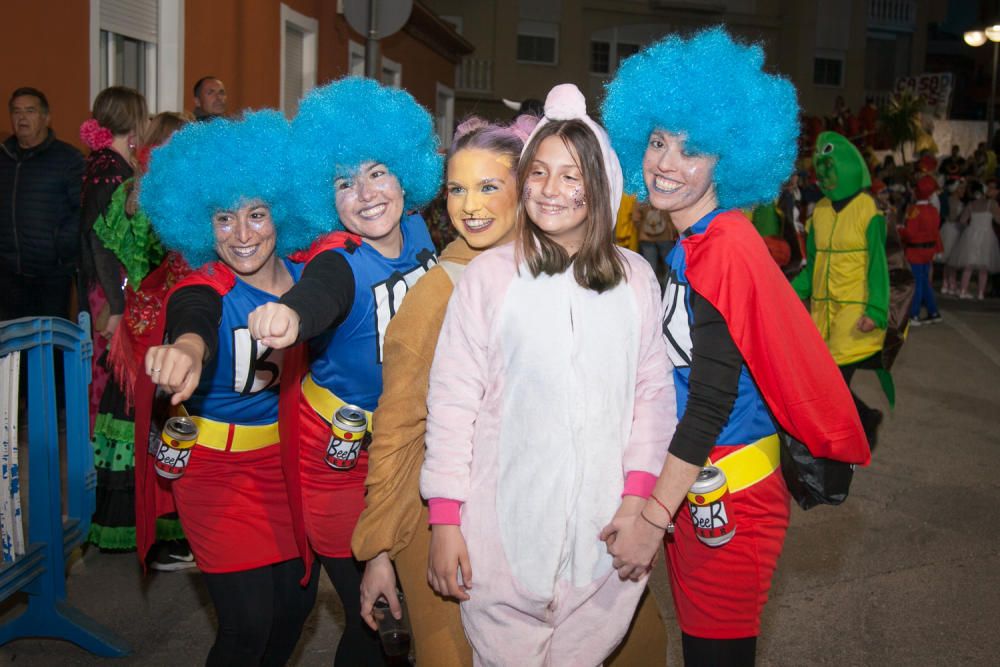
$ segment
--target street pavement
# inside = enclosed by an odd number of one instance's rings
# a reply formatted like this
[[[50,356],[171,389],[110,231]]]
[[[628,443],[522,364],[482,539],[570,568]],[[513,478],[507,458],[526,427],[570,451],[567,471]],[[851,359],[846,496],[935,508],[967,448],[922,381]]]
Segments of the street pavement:
[[[859,395],[887,412],[873,464],[857,471],[850,498],[841,507],[820,507],[804,512],[793,506],[792,521],[763,620],[758,649],[758,666],[983,666],[1000,664],[1000,540],[1000,483],[995,476],[1000,464],[1000,299],[981,303],[950,299],[940,302],[944,322],[914,329],[894,368],[898,397],[896,409],[890,414],[873,373],[858,373],[854,381]],[[0,647],[0,663],[62,667],[92,665],[201,665],[214,636],[212,606],[196,572],[140,574],[134,555],[108,555],[89,550],[74,562],[68,576],[69,602],[122,637],[132,648],[131,656],[120,659],[97,658],[63,641],[24,639]],[[324,576],[317,604],[292,663],[299,666],[331,665],[344,618],[335,594]],[[679,639],[661,560],[651,583],[662,608],[670,638],[669,665],[681,665]],[[655,655],[648,664],[663,664]]]

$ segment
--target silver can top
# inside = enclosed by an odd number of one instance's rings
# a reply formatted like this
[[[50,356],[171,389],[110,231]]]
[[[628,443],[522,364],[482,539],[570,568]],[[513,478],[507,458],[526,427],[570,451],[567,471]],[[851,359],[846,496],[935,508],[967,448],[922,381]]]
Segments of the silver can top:
[[[716,466],[706,466],[700,470],[696,479],[690,490],[690,493],[699,494],[705,494],[718,489],[726,484],[726,478],[724,472]]]
[[[197,436],[198,430],[196,424],[189,417],[181,416],[176,416],[168,419],[164,426],[164,430],[172,434],[179,439],[188,439]]]
[[[340,407],[335,414],[335,420],[349,427],[354,427],[363,428],[367,426],[367,418],[364,410],[359,407],[354,405],[347,404]]]

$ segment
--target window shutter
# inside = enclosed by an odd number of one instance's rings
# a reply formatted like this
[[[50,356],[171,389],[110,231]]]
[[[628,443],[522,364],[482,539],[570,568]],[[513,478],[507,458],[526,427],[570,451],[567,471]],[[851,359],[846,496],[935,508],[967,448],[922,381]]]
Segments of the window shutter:
[[[158,27],[158,0],[100,0],[100,29],[152,44],[157,43]]]
[[[285,111],[288,116],[292,116],[297,113],[299,101],[304,92],[303,72],[304,68],[304,32],[286,23],[285,32],[285,58],[284,89]]]

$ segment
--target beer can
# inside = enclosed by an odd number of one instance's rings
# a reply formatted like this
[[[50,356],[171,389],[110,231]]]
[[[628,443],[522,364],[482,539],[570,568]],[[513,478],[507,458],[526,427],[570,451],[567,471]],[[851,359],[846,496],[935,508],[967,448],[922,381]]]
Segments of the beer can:
[[[331,436],[325,456],[326,463],[332,468],[339,471],[346,471],[352,469],[356,466],[368,429],[368,423],[366,414],[363,409],[355,405],[345,404],[337,410],[331,423]]]
[[[718,547],[728,543],[734,535],[736,528],[731,510],[730,494],[725,474],[722,470],[714,466],[708,466],[702,468],[687,495],[689,509],[694,526],[696,537],[709,547]]]
[[[183,474],[189,462],[192,449],[198,439],[198,429],[193,420],[188,417],[176,416],[168,419],[165,424],[161,436],[161,443],[154,455],[154,468],[157,474],[168,479],[177,479]]]

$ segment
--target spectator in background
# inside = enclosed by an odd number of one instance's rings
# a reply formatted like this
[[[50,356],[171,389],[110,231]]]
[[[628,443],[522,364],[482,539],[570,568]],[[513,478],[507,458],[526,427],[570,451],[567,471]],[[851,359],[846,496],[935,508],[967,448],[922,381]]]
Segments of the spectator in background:
[[[13,92],[8,103],[13,135],[0,145],[0,218],[0,289],[5,297],[0,301],[0,320],[32,316],[69,317],[70,286],[78,251],[80,185],[84,164],[81,152],[57,138],[49,126],[49,105],[44,93],[34,88],[22,87]]]
[[[937,179],[933,178],[938,166],[938,162],[936,158],[927,151],[917,161],[913,184],[915,189],[920,180],[926,175],[931,177],[937,185]],[[935,188],[928,199],[929,203],[941,214],[946,214],[947,211],[942,212],[942,204]]]
[[[123,316],[125,307],[122,266],[117,257],[107,248],[94,231],[94,224],[110,204],[113,194],[122,183],[133,176],[136,146],[149,118],[145,98],[133,88],[114,86],[100,92],[94,102],[92,117],[81,125],[80,138],[91,150],[86,161],[81,198],[80,238],[81,245],[80,270],[80,306],[89,310],[92,318],[94,348],[90,394],[92,427],[108,377],[104,357],[108,344]]]
[[[966,184],[964,180],[960,178],[946,183],[948,205],[946,219],[942,224],[941,231],[942,251],[935,259],[944,265],[943,281],[941,295],[959,296],[959,286],[956,267],[951,263],[951,256],[961,236],[964,226],[958,222],[965,205]]]
[[[887,226],[896,226],[898,214],[896,206],[892,200],[891,193],[884,182],[878,179],[873,179],[871,187],[871,193],[875,199],[876,205],[885,218]]]
[[[877,134],[878,109],[872,97],[868,97],[858,114],[858,121],[864,145],[870,148],[875,146]]]
[[[631,213],[633,221],[638,230],[639,251],[651,266],[658,279],[662,284],[665,279],[666,259],[675,244],[678,235],[675,228],[671,223],[669,212],[655,209],[648,202],[636,203]]]
[[[949,254],[949,264],[963,269],[960,298],[965,299],[972,299],[973,295],[968,291],[973,271],[978,271],[978,300],[984,300],[988,274],[1000,272],[1000,246],[992,228],[992,222],[1000,222],[1000,207],[997,202],[998,189],[996,182],[991,180],[987,183],[986,196],[982,198],[982,189],[977,182],[970,185],[970,190],[975,198],[964,210],[959,220],[969,226],[962,233],[953,253]]]
[[[777,200],[777,209],[782,219],[782,235],[790,245],[790,261],[783,269],[786,275],[793,276],[799,271],[804,264],[805,258],[805,225],[801,215],[803,198],[799,183],[803,175],[798,172],[794,172],[788,181],[784,184]]]
[[[938,188],[936,181],[929,174],[920,177],[915,187],[916,202],[908,210],[904,224],[899,226],[899,233],[905,248],[906,259],[910,264],[914,277],[916,290],[910,309],[910,326],[937,323],[942,319],[937,307],[931,282],[931,268],[934,255],[942,249],[940,233],[940,216],[937,210],[929,201]],[[927,311],[926,319],[918,317],[923,306]]]
[[[972,161],[972,173],[979,181],[984,182],[995,178],[997,166],[997,160],[996,155],[993,151],[988,149],[985,142],[979,142]]]
[[[194,108],[193,112],[196,120],[205,121],[226,115],[226,105],[227,95],[223,81],[211,75],[203,77],[196,82],[193,89]]]
[[[954,181],[959,179],[964,171],[966,162],[960,155],[960,147],[957,145],[953,145],[949,156],[942,160],[939,169],[939,173],[948,181]]]
[[[615,224],[615,244],[635,252],[639,252],[639,231],[636,223],[632,215],[633,210],[638,204],[636,197],[625,193],[622,196]]]
[[[122,324],[116,328],[109,348],[107,365],[116,380],[108,382],[101,398],[96,430],[94,463],[97,473],[97,501],[88,540],[103,550],[130,551],[135,549],[134,404],[135,383],[144,370],[144,358],[148,347],[162,344],[162,333],[156,328],[156,320],[165,306],[167,291],[190,270],[177,252],[167,253],[153,231],[149,218],[137,206],[139,186],[136,179],[129,179],[116,189],[108,205],[94,223],[94,232],[106,249],[114,254],[123,267],[126,278],[124,291],[125,309]],[[155,570],[172,571],[196,567],[187,545],[176,541],[184,538],[176,516],[158,518],[156,525],[157,538],[162,541],[149,566]],[[192,119],[173,112],[162,112],[152,119],[137,151],[137,177],[146,171],[152,149],[164,143],[171,134]]]
[[[891,153],[885,156],[881,165],[876,170],[874,177],[882,181],[887,187],[895,184],[897,180],[897,166],[894,157]]]

